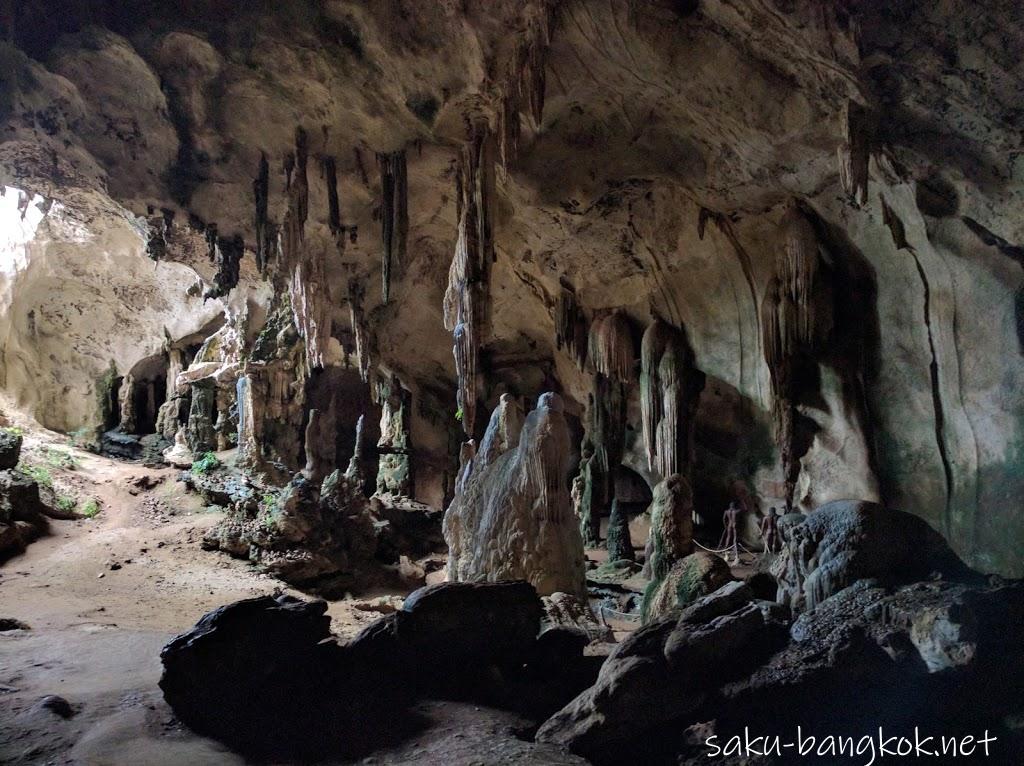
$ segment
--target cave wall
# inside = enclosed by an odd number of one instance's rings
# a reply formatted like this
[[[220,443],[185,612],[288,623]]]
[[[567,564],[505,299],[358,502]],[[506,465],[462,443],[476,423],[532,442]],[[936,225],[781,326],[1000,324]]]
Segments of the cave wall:
[[[1012,2],[924,4],[641,0],[625,3],[558,2],[549,40],[529,52],[542,58],[543,115],[522,113],[517,157],[495,173],[494,246],[482,343],[477,437],[502,392],[529,401],[546,389],[560,393],[569,425],[585,422],[590,375],[554,344],[555,306],[562,280],[571,284],[586,315],[619,308],[638,336],[655,315],[683,328],[707,382],[698,408],[695,496],[699,513],[714,519],[736,495],[763,509],[782,502],[787,491],[773,431],[771,382],[764,351],[761,306],[784,243],[780,225],[795,200],[813,223],[841,327],[820,359],[812,392],[799,405],[801,471],[794,499],[805,509],[841,497],[876,499],[926,518],[979,568],[1024,575],[1024,561],[1012,543],[1021,536],[1021,320],[1024,165],[1018,114],[1024,71],[1012,52],[1024,43]],[[484,118],[497,130],[504,82],[549,3],[527,2],[381,4],[339,1],[250,6],[226,14],[211,1],[180,8],[98,3],[96,12],[49,19],[38,2],[26,2],[10,43],[0,44],[9,77],[0,90],[0,181],[70,204],[75,190],[99,195],[118,211],[99,225],[108,241],[78,248],[101,282],[88,295],[91,306],[111,299],[103,284],[114,271],[142,287],[146,311],[131,313],[139,343],[99,347],[83,336],[75,358],[59,332],[50,340],[30,340],[24,311],[46,288],[52,257],[8,301],[7,387],[36,409],[24,370],[42,365],[40,396],[55,402],[71,386],[51,422],[66,428],[80,422],[90,394],[77,380],[151,352],[171,316],[184,334],[219,308],[187,292],[196,269],[212,279],[198,246],[174,245],[172,258],[155,264],[145,257],[146,226],[169,210],[177,226],[216,224],[220,236],[244,238],[242,292],[271,287],[254,272],[254,181],[266,157],[270,221],[283,222],[297,126],[309,136],[309,211],[304,246],[321,261],[334,334],[354,365],[350,284],[363,290],[363,329],[372,370],[397,375],[414,396],[411,421],[419,498],[441,506],[450,496],[459,441],[451,335],[444,328],[442,305],[456,239],[458,157],[468,123]],[[404,149],[408,170],[408,233],[405,254],[393,260],[388,301],[381,295],[383,186],[377,158]],[[641,447],[629,439],[624,463],[654,484]],[[327,159],[337,174],[338,221],[332,220]],[[640,430],[636,386],[628,403],[633,434]]]

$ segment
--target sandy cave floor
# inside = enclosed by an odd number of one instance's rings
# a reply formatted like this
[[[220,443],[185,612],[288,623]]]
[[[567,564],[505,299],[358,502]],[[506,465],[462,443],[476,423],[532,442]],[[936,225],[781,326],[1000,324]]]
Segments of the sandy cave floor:
[[[216,742],[195,736],[178,724],[158,689],[160,647],[208,611],[237,599],[283,591],[303,595],[256,571],[248,563],[198,548],[204,531],[219,521],[221,514],[206,511],[201,499],[176,481],[179,471],[116,461],[68,447],[66,437],[46,432],[26,432],[21,464],[36,462],[48,447],[70,452],[78,465],[73,469],[49,467],[57,492],[98,500],[102,510],[94,519],[51,521],[51,534],[32,543],[25,552],[0,565],[0,617],[21,620],[32,629],[0,632],[0,763],[117,765],[222,764],[244,763]],[[513,732],[529,724],[511,714],[468,705],[432,702],[422,704],[417,712],[431,723],[415,738],[361,762],[422,764],[583,763],[571,756],[518,739]],[[330,603],[331,626],[337,635],[350,636],[380,616],[380,606],[399,601],[400,594],[374,593]],[[60,695],[70,702],[76,715],[66,720],[37,704],[45,695]],[[140,491],[132,484],[142,476],[156,482],[154,488]]]

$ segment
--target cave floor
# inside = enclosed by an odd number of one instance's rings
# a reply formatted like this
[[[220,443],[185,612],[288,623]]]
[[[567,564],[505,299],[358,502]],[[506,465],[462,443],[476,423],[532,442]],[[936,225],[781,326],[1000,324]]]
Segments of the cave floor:
[[[175,469],[155,469],[117,461],[67,447],[65,438],[46,432],[26,433],[22,463],[38,463],[55,448],[73,455],[75,468],[47,466],[57,493],[98,500],[102,509],[94,519],[50,522],[50,534],[32,543],[25,552],[0,565],[0,616],[26,622],[31,629],[0,632],[0,763],[27,764],[151,765],[244,763],[242,759],[213,741],[196,736],[178,724],[156,685],[160,674],[159,652],[164,643],[215,607],[239,599],[282,591],[302,595],[255,571],[248,563],[198,548],[203,532],[221,518],[219,513],[206,511],[199,496],[187,493]],[[408,764],[579,763],[583,761],[517,738],[514,732],[530,724],[510,713],[448,702],[428,702],[418,712],[427,725],[413,739],[359,762]],[[380,592],[330,603],[333,632],[347,638],[378,617],[405,594]],[[59,695],[70,702],[75,715],[65,720],[37,703],[46,695]]]

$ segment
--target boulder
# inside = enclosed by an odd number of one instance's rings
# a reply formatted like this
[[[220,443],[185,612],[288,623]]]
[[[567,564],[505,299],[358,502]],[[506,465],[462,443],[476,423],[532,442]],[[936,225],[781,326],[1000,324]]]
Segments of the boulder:
[[[884,507],[875,503],[843,500],[826,504],[807,515],[803,522],[786,529],[784,549],[772,567],[779,586],[779,599],[797,612],[813,609],[830,596],[862,578],[878,578],[889,584],[907,583],[927,578],[934,573],[953,578],[970,578],[974,575],[950,548],[943,538],[919,517]]]
[[[286,596],[262,596],[223,606],[205,615],[192,629],[170,641],[161,652],[163,670],[159,687],[180,720],[198,733],[216,738],[248,756],[263,758],[316,759],[331,755],[357,755],[376,745],[385,734],[380,723],[398,707],[384,672],[352,661],[347,651],[332,640],[325,601],[306,602]]]
[[[674,609],[685,606],[699,598],[713,592],[733,579],[729,565],[717,555],[704,551],[698,551],[674,562],[661,580],[652,580],[644,596],[643,613],[645,621],[651,621],[669,613]]]
[[[780,647],[786,638],[785,614],[772,605],[753,602],[750,590],[742,583],[733,583],[702,599],[678,615],[672,615],[653,620],[626,638],[607,658],[595,683],[546,721],[537,732],[537,740],[567,746],[571,751],[602,763],[645,762],[645,749],[636,745],[669,722],[685,719],[709,703],[720,683],[748,671]]]
[[[540,630],[543,607],[535,589],[526,582],[511,581],[492,583],[442,583],[421,588],[408,597],[399,613],[398,630],[404,652],[413,652],[420,659],[429,658],[435,669],[459,674],[476,673],[489,666],[509,669],[521,664],[529,657]]]
[[[613,634],[610,626],[598,622],[588,604],[582,599],[571,594],[557,592],[542,598],[544,617],[542,624],[542,631],[557,627],[565,627],[581,631],[587,636],[589,642],[613,642]]]
[[[18,463],[23,440],[22,435],[14,430],[6,428],[0,428],[0,470],[6,470],[15,468]]]
[[[26,475],[16,470],[2,470],[0,474],[0,506],[6,510],[0,510],[0,521],[6,520],[23,521],[34,524],[38,523],[45,510],[41,497],[38,482]]]

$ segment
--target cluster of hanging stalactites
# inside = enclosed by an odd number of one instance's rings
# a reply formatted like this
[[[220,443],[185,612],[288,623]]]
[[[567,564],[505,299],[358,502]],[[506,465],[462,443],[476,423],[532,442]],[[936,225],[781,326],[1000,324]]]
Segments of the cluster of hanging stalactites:
[[[501,164],[507,168],[514,162],[518,151],[521,128],[520,113],[527,112],[537,127],[541,124],[545,97],[545,73],[547,53],[550,44],[556,3],[551,0],[542,0],[524,6],[528,15],[525,29],[516,42],[501,91],[497,111],[497,131]]]
[[[595,372],[599,373],[616,382],[625,383],[632,381],[635,361],[632,331],[629,322],[621,312],[617,311],[595,318],[589,330],[588,355]]]
[[[465,433],[472,438],[475,418],[479,350],[488,308],[490,265],[494,259],[493,225],[494,165],[493,141],[486,123],[480,122],[473,127],[469,140],[460,152],[457,177],[457,204],[458,226],[455,252],[450,268],[443,309],[446,329],[453,333],[454,343],[453,350],[458,378],[458,404]]]
[[[765,361],[769,369],[776,440],[781,453],[787,489],[787,503],[791,502],[798,466],[795,451],[795,412],[794,369],[798,356],[815,354],[831,330],[832,314],[829,302],[820,299],[816,286],[820,278],[821,265],[818,240],[813,227],[799,208],[793,207],[782,220],[784,244],[775,264],[775,272],[764,297],[761,308],[762,341]]]
[[[584,367],[587,354],[587,325],[585,316],[572,289],[562,284],[556,306],[556,344],[558,349],[564,349],[580,370]]]
[[[389,301],[392,272],[396,264],[400,266],[405,257],[408,228],[408,190],[406,156],[404,149],[396,152],[377,155],[381,181],[381,204],[380,215],[382,227],[382,297],[385,304]]]

